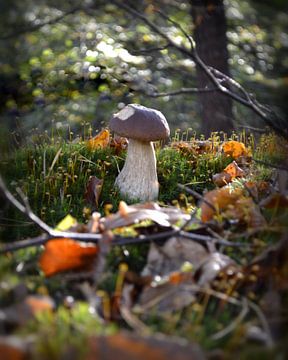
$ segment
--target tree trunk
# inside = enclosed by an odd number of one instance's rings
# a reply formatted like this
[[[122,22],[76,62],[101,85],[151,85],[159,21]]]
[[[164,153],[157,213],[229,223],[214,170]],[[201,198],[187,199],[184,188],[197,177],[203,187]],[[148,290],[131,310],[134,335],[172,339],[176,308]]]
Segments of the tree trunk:
[[[191,13],[194,24],[194,39],[196,43],[196,48],[199,55],[206,64],[213,67],[229,76],[228,57],[226,30],[226,21],[223,0],[190,0],[191,8]],[[230,98],[218,92],[206,93],[199,94],[201,116],[202,118],[202,125],[201,129],[203,134],[209,136],[212,131],[223,131],[230,133],[233,128],[232,102]],[[207,76],[198,66],[196,70],[197,82],[197,87],[202,88],[211,85]]]

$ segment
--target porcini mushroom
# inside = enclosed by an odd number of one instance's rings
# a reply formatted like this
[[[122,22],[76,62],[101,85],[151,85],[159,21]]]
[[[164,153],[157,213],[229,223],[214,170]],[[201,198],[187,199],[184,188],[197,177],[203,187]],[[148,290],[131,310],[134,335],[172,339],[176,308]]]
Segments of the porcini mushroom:
[[[156,169],[156,160],[154,148],[152,141],[155,141],[167,138],[170,134],[170,130],[167,122],[163,114],[159,111],[136,104],[129,104],[120,111],[113,115],[109,125],[111,130],[121,136],[128,138],[129,142],[126,160],[122,170],[118,176],[115,182],[119,189],[121,194],[129,199],[136,199],[143,201],[157,200],[159,190],[159,186]]]

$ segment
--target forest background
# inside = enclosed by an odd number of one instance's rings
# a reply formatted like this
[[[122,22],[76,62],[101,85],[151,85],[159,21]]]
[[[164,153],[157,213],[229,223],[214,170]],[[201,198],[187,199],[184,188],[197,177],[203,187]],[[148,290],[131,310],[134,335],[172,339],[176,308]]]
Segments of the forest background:
[[[0,79],[1,153],[11,147],[8,138],[16,145],[24,142],[25,137],[45,132],[51,137],[56,133],[71,139],[81,136],[88,137],[107,125],[111,115],[126,104],[135,102],[159,109],[166,115],[172,130],[192,128],[199,133],[209,135],[211,131],[222,131],[241,130],[246,126],[264,129],[265,121],[252,109],[214,90],[205,73],[188,53],[182,52],[179,48],[190,49],[196,40],[196,50],[203,61],[230,76],[239,83],[262,104],[270,106],[281,119],[287,114],[288,64],[288,18],[286,1],[237,1],[233,0],[219,1],[176,1],[172,0],[127,2],[94,0],[57,2],[53,0],[35,1],[31,0],[13,1],[0,3],[1,30],[0,43]],[[132,6],[134,14],[128,11],[124,4]],[[286,122],[282,122],[280,128],[287,128]],[[164,38],[166,34],[171,42]]]

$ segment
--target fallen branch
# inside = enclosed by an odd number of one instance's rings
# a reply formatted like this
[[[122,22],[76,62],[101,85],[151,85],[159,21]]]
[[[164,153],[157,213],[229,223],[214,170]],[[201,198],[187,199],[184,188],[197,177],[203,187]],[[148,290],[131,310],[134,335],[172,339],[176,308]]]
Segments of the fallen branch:
[[[27,217],[45,233],[34,238],[27,239],[7,244],[2,244],[0,247],[0,254],[17,250],[33,246],[39,246],[44,244],[48,241],[57,238],[68,238],[84,242],[89,242],[97,244],[102,241],[105,234],[105,227],[101,233],[82,233],[70,231],[59,231],[52,228],[42,221],[38,216],[34,214],[30,207],[27,199],[22,195],[25,205],[19,202],[7,188],[1,176],[0,177],[0,190],[8,201]],[[162,241],[173,236],[178,236],[202,243],[206,243],[211,242],[215,244],[232,247],[241,247],[252,246],[250,245],[241,243],[231,242],[221,238],[203,235],[185,231],[184,230],[186,222],[183,227],[171,229],[154,234],[146,235],[141,235],[137,237],[127,237],[115,236],[111,237],[111,245],[117,245],[119,246],[136,244],[155,241]]]

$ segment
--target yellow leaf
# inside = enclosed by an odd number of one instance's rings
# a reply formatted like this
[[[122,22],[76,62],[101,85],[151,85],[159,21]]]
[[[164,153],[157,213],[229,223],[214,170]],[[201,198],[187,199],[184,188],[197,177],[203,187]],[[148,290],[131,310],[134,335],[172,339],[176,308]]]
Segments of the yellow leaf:
[[[69,229],[73,226],[77,224],[77,220],[69,214],[59,222],[54,230],[65,231]]]
[[[92,138],[87,141],[86,140],[86,145],[89,150],[94,150],[98,148],[105,148],[109,145],[110,141],[110,133],[108,129],[103,129],[99,134]]]

